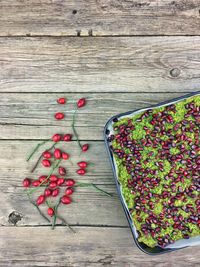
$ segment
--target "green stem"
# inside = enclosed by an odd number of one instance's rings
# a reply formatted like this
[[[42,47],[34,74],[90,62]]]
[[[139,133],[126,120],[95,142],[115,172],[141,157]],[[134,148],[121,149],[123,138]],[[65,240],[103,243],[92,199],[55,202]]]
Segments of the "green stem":
[[[29,161],[39,148],[46,143],[52,140],[46,140],[42,142],[36,145],[36,146],[31,152],[27,158],[26,161]]]
[[[109,193],[100,188],[94,184],[92,183],[87,183],[77,182],[76,186],[85,187],[91,187],[95,189],[97,191],[107,196],[111,197],[114,195],[111,193]]]
[[[57,218],[61,220],[63,224],[67,226],[73,233],[76,233],[74,229],[65,221],[65,219],[58,215],[57,214]]]
[[[50,223],[51,222],[43,213],[40,209],[37,204],[34,203],[31,199],[29,194],[27,192],[27,195],[31,204],[34,205],[40,214],[46,221]]]
[[[77,132],[75,128],[76,114],[78,110],[78,108],[77,108],[74,113],[73,115],[72,122],[72,126],[71,124],[73,131],[73,132],[76,138],[78,144],[81,150],[82,148],[81,143],[80,143]]]
[[[28,194],[31,194],[37,190],[38,190],[39,187],[47,181],[54,171],[58,166],[61,161],[61,159],[59,160],[54,164],[53,165],[51,169],[49,174],[48,174],[47,178],[42,181],[38,187],[28,191]]]
[[[43,156],[43,154],[40,155],[40,156],[33,167],[31,171],[31,173],[33,173],[37,167],[39,163]],[[56,146],[56,143],[55,143],[48,149],[46,149],[46,151],[50,151],[52,149]]]
[[[60,206],[61,201],[59,199],[59,201],[55,207],[54,208],[54,215],[52,225],[52,230],[54,230],[56,224],[57,216],[57,211],[59,204]]]

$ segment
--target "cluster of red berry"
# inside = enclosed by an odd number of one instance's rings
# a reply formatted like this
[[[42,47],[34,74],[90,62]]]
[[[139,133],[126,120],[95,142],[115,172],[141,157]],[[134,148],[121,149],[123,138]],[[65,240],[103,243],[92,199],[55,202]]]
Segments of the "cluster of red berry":
[[[35,205],[45,219],[49,220],[41,211],[38,206],[46,202],[48,206],[47,214],[52,217],[52,216],[57,217],[57,206],[61,203],[66,205],[72,203],[71,196],[74,191],[74,187],[76,183],[74,179],[66,179],[67,172],[64,166],[59,166],[61,161],[65,161],[69,159],[70,155],[59,148],[54,148],[58,143],[63,141],[66,142],[70,142],[72,139],[72,134],[66,134],[62,135],[57,133],[52,136],[52,137],[49,141],[53,142],[53,146],[42,153],[36,164],[36,165],[41,161],[42,166],[46,168],[51,168],[50,174],[46,175],[41,175],[38,179],[34,180],[26,177],[23,181],[23,186],[27,189],[26,191],[30,200],[32,197],[32,193],[40,187],[43,186],[44,188],[43,194],[39,195],[36,201],[30,201]],[[61,191],[61,187],[66,187],[63,195],[59,199],[57,205],[50,206],[46,198],[52,197],[54,198],[58,196]],[[77,163],[78,167],[76,173],[79,175],[86,175],[86,168],[89,162],[81,161]],[[86,98],[82,98],[77,101],[77,109],[84,107],[86,103]],[[58,112],[54,116],[56,120],[61,120],[65,117],[64,113]],[[66,98],[57,98],[57,103],[62,105],[67,103]],[[33,151],[28,158],[28,161],[38,149],[38,148],[46,142],[44,141],[43,143],[38,145]],[[86,152],[89,148],[89,144],[85,144],[81,146],[82,152]],[[77,134],[72,126],[75,136],[80,145]],[[86,185],[92,186],[96,188],[96,185],[87,183]],[[53,173],[57,170],[59,176]],[[31,187],[38,187],[29,189]],[[32,169],[35,170],[36,166]],[[103,190],[99,189],[103,192]]]

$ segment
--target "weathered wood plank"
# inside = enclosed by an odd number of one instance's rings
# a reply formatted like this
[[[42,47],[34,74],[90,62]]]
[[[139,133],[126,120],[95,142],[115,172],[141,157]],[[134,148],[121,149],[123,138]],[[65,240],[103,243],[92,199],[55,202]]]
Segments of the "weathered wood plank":
[[[61,94],[23,94],[10,93],[8,94],[0,94],[0,112],[1,116],[0,121],[0,127],[1,139],[49,139],[54,133],[58,132],[62,133],[71,132],[71,126],[73,113],[75,109],[75,102],[81,97],[85,97],[88,99],[87,106],[84,108],[79,110],[76,122],[76,127],[79,134],[79,138],[83,140],[103,140],[103,129],[105,124],[110,117],[121,112],[146,107],[167,100],[171,99],[184,94],[185,93],[141,93],[143,94],[135,93],[93,93],[71,94],[67,93]],[[66,118],[62,121],[54,121],[54,113],[58,111],[66,111]],[[55,102],[58,97],[63,95],[67,97],[69,103],[65,106],[59,105]]]
[[[125,1],[119,0],[115,1],[109,0],[79,0],[55,1],[45,0],[47,1],[32,0],[27,3],[21,0],[13,1],[2,0],[0,4],[1,9],[0,26],[0,36],[11,35],[54,35],[58,36],[69,35],[79,36],[128,35],[199,35],[199,29],[200,25],[199,16],[199,10],[200,0],[189,0],[185,1],[180,0],[174,1],[169,0],[161,1],[163,0],[152,1],[148,0],[144,1],[139,0],[135,1]]]
[[[90,142],[91,148],[88,152],[80,156],[79,155],[79,150],[76,143],[74,142],[62,146],[63,150],[67,149],[71,155],[72,165],[68,162],[64,162],[61,164],[67,168],[67,178],[73,178],[82,182],[93,182],[108,192],[115,193],[115,195],[111,198],[96,192],[91,188],[77,188],[76,192],[73,196],[74,203],[66,207],[61,205],[59,209],[60,213],[70,224],[89,225],[107,225],[128,226],[119,201],[116,195],[113,176],[106,152],[104,148],[103,142]],[[0,225],[9,225],[8,219],[10,214],[15,211],[23,216],[17,225],[37,225],[46,224],[46,222],[38,213],[34,206],[30,204],[23,188],[21,187],[24,177],[30,177],[35,179],[42,174],[48,174],[49,171],[39,166],[34,175],[30,175],[30,170],[37,157],[27,165],[25,159],[29,151],[35,143],[30,141],[4,141],[0,143],[0,155],[5,155],[0,158],[0,167],[1,171],[0,176],[1,195],[0,200]],[[78,168],[76,164],[81,159],[86,160],[93,163],[95,165],[87,167],[88,173],[83,177],[78,176],[75,172]],[[41,189],[34,194],[35,198],[42,193]],[[46,212],[46,205],[42,205],[41,207],[45,214]]]
[[[37,266],[82,267],[99,267],[103,266],[130,267],[138,267],[142,266],[153,267],[173,267],[177,266],[188,267],[195,267],[199,266],[199,247],[193,247],[177,251],[169,254],[170,255],[151,256],[143,254],[133,243],[132,237],[129,229],[113,228],[100,228],[76,227],[76,234],[70,233],[65,227],[60,227],[53,231],[45,227],[22,228],[20,227],[0,227],[0,266],[5,267]]]
[[[183,92],[193,90],[200,87],[200,37],[122,37],[117,39],[113,37],[99,38],[45,38],[0,38],[0,64],[1,68],[0,79],[0,88],[1,92],[112,92]]]

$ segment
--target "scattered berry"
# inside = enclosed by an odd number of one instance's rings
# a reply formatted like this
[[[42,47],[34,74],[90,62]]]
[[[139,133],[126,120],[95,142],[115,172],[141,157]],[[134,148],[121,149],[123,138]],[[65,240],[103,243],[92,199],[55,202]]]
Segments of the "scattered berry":
[[[64,195],[61,199],[61,201],[63,204],[67,204],[66,205],[71,203],[71,198],[68,196]]]
[[[52,217],[54,214],[54,209],[50,207],[49,207],[47,211],[48,215]]]
[[[26,178],[23,180],[23,187],[30,187],[31,183],[30,179]]]
[[[70,195],[73,194],[74,190],[70,187],[66,189],[65,192],[66,195]]]
[[[85,175],[86,172],[85,169],[80,169],[75,172],[79,175]]]
[[[55,142],[57,142],[61,141],[62,137],[60,134],[55,134],[52,136],[52,140]]]
[[[70,187],[75,185],[75,181],[72,179],[67,179],[65,183],[65,185]]]
[[[54,156],[56,159],[60,159],[62,155],[61,150],[59,149],[55,149],[54,152]]]
[[[82,98],[78,100],[77,103],[77,107],[80,108],[84,106],[85,106],[86,102],[86,99],[84,98]]]
[[[59,174],[61,175],[65,175],[66,173],[66,169],[65,168],[60,166],[58,170]]]
[[[64,114],[60,112],[57,112],[55,115],[55,119],[58,120],[62,120],[64,118]]]
[[[48,188],[47,187],[44,191],[45,198],[46,197],[52,196],[51,195],[52,191]]]
[[[56,197],[59,193],[59,189],[57,188],[53,190],[52,193],[52,197]]]
[[[70,134],[65,134],[63,137],[63,141],[67,141],[65,142],[71,141],[72,137],[72,135]]]
[[[89,149],[89,144],[84,144],[82,147],[82,151],[85,152]]]
[[[47,159],[51,158],[52,156],[52,155],[49,151],[45,151],[44,153],[43,151],[43,157]]]
[[[85,169],[87,167],[88,163],[84,161],[80,161],[82,162],[78,162],[77,164],[81,169]]]
[[[50,167],[51,166],[51,162],[49,160],[45,159],[43,160],[42,161],[42,165],[45,167]]]
[[[69,159],[69,154],[64,152],[62,152],[62,159],[67,160]]]
[[[62,97],[63,98],[58,98],[57,101],[58,104],[65,104],[66,102],[66,98]]]
[[[45,196],[44,195],[40,195],[37,199],[36,203],[38,204],[36,205],[42,205],[40,204],[44,203],[45,199]]]

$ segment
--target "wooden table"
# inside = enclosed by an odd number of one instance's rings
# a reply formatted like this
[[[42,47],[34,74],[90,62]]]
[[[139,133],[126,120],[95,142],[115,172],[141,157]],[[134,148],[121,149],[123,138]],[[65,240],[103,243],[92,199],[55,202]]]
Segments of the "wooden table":
[[[103,143],[103,128],[107,120],[114,114],[143,107],[197,90],[200,86],[200,0],[175,1],[161,0],[154,1],[90,0],[32,0],[28,1],[18,0],[14,1],[2,0],[0,4],[1,15],[0,20],[0,131],[1,135],[0,146],[1,185],[0,208],[0,267],[17,266],[56,266],[60,267],[105,266],[127,267],[132,266],[155,266],[159,267],[184,266],[199,266],[199,247],[189,248],[166,255],[150,257],[141,252],[134,243],[119,201],[115,194],[111,199],[88,188],[80,188],[74,196],[75,201],[72,205],[59,208],[62,215],[73,227],[77,234],[72,233],[61,224],[53,231],[28,201],[21,185],[22,180],[28,175],[34,160],[27,164],[25,159],[31,148],[41,140],[47,139],[55,132],[69,132],[74,108],[72,102],[82,97],[88,98],[88,106],[79,111],[76,125],[81,140],[90,144],[91,148],[84,158],[95,163],[87,175],[80,179],[86,182],[93,182],[110,192],[116,193],[112,172]],[[66,96],[71,103],[66,107],[66,121],[58,122],[52,118],[57,109],[65,110],[54,102],[59,96]],[[73,141],[69,148],[72,154],[74,163],[79,159],[77,143]],[[76,178],[74,165],[70,169],[70,177]],[[42,170],[38,169],[36,175]]]

